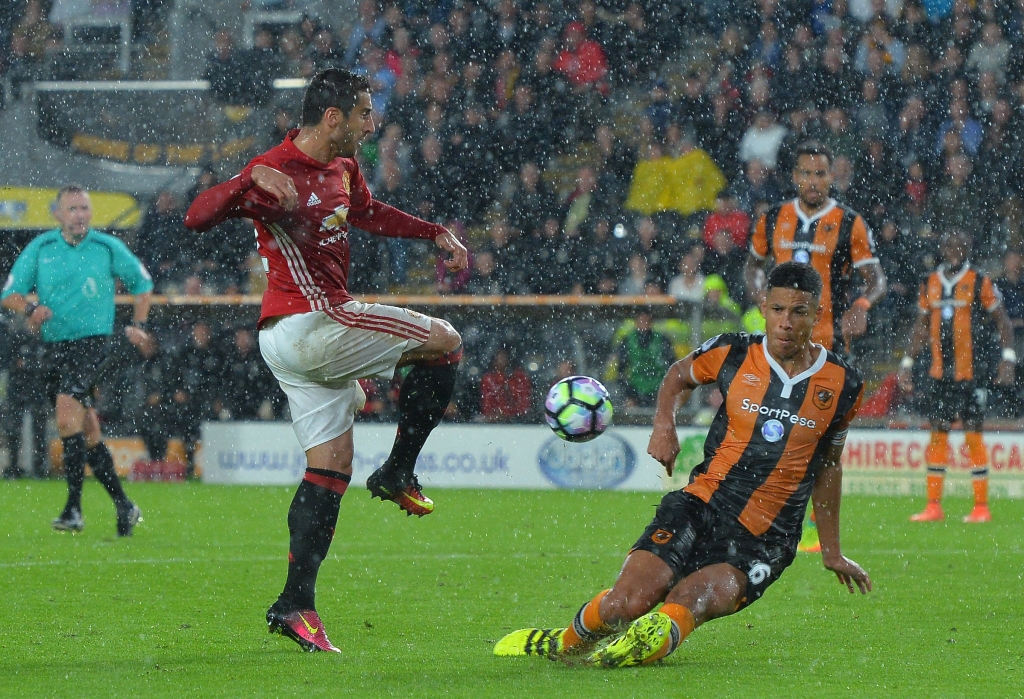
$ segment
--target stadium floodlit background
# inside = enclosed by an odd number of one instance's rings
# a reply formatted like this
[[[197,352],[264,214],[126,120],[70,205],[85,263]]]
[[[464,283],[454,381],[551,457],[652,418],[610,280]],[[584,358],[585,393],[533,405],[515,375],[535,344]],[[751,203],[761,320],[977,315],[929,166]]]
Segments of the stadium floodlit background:
[[[660,349],[641,358],[661,370],[705,336],[750,326],[750,304],[741,277],[751,219],[793,192],[789,176],[795,143],[815,137],[834,151],[835,197],[866,216],[890,289],[870,313],[868,334],[850,348],[869,385],[858,427],[921,427],[920,396],[902,391],[893,374],[907,345],[918,283],[936,264],[938,231],[953,224],[974,235],[973,262],[996,279],[1024,357],[1024,146],[1024,2],[984,0],[600,0],[564,3],[523,0],[352,2],[317,0],[6,0],[0,11],[0,275],[32,236],[56,225],[48,210],[56,187],[73,180],[93,190],[97,227],[122,236],[153,272],[159,296],[151,317],[159,345],[148,357],[126,351],[104,384],[100,406],[106,435],[132,441],[140,459],[187,461],[201,422],[287,421],[287,406],[259,356],[253,330],[264,280],[249,227],[238,221],[198,237],[182,227],[183,211],[196,193],[231,176],[295,125],[304,79],[331,65],[362,71],[372,81],[378,128],[359,156],[376,197],[456,230],[472,251],[471,271],[447,275],[431,246],[352,233],[352,290],[361,297],[387,299],[449,318],[465,338],[465,357],[451,422],[539,424],[543,393],[555,379],[573,372],[597,376],[609,384],[619,424],[648,424],[653,394],[634,376],[631,339],[650,322]],[[1014,607],[995,588],[1018,580],[1017,570],[999,565],[1021,552],[1009,529],[1024,518],[1016,501],[996,502],[993,530],[979,535],[940,525],[949,538],[907,529],[907,501],[854,498],[848,536],[889,579],[868,607],[837,600],[809,564],[792,571],[802,606],[781,607],[801,625],[789,633],[822,639],[860,613],[890,620],[918,584],[924,609],[940,608],[953,596],[975,596],[956,619],[937,621],[942,655],[954,669],[964,614],[992,628],[992,655],[963,653],[963,675],[1011,676],[1020,654],[996,621]],[[149,508],[138,555],[117,551],[96,531],[55,542],[43,526],[58,507],[59,482],[25,482],[0,489],[8,537],[2,564],[19,580],[20,620],[46,613],[41,577],[68,574],[58,608],[69,614],[94,567],[118,560],[122,601],[162,583],[131,561],[188,559],[187,543],[205,551],[208,570],[219,567],[226,542],[215,505],[240,496],[197,486],[155,485],[144,491]],[[7,474],[48,473],[60,454],[49,454],[50,413],[38,385],[39,347],[16,318],[3,317],[0,463]],[[623,549],[648,515],[637,499],[602,501],[625,526],[604,533],[594,494],[557,498],[535,495],[575,522],[602,575],[563,580],[577,560],[539,577],[566,589],[508,623],[561,623],[594,585],[608,583]],[[734,688],[779,671],[736,630],[754,617],[778,625],[781,592],[722,630],[717,654],[745,665]],[[900,641],[858,656],[861,672],[802,679],[853,687],[865,697],[913,680],[900,679]],[[454,556],[467,579],[488,574],[489,560],[444,548],[478,526],[464,511],[463,528],[439,531],[403,525],[401,538],[424,537],[425,552]],[[992,387],[987,428],[1007,435],[1020,427],[1023,388],[1020,373],[1014,387]],[[39,679],[62,660],[4,640],[4,667]],[[444,607],[483,678],[494,672],[481,629]],[[364,423],[394,420],[396,387],[367,380]],[[940,580],[945,562],[959,575],[982,560],[991,574],[970,576],[962,592],[922,583],[907,571],[927,559],[921,579]],[[902,669],[940,695],[960,696],[970,684],[932,682],[918,656]],[[251,515],[283,524],[284,491],[250,496],[270,508]],[[686,409],[683,422],[705,422],[716,396],[706,391]],[[281,532],[252,538],[241,515],[229,523],[272,557]],[[152,651],[116,646],[139,660],[120,675],[152,671]],[[375,541],[343,560],[367,567],[388,543]],[[389,643],[402,643],[402,667],[415,674],[421,660],[391,628]],[[509,570],[483,594],[501,594],[526,578]],[[360,649],[365,662],[385,662],[387,643]],[[362,603],[381,605],[390,568]],[[352,506],[362,518],[398,527],[387,514]],[[257,573],[245,566],[223,577],[232,586]],[[619,690],[636,695],[646,678],[631,676]],[[78,669],[115,662],[97,650]],[[477,492],[455,500],[487,507],[490,496]],[[269,562],[255,566],[270,581],[280,570]],[[856,645],[872,647],[872,631],[861,628]],[[73,655],[78,647],[64,635],[56,646]],[[52,621],[54,634],[87,634]],[[542,686],[562,686],[548,667]],[[786,658],[792,673],[804,669],[798,656]],[[517,515],[507,531],[529,531]],[[538,536],[538,549],[563,546]],[[669,664],[686,669],[685,651]],[[554,516],[537,503],[540,522]],[[778,644],[796,642],[776,629]],[[437,615],[421,600],[418,614]]]

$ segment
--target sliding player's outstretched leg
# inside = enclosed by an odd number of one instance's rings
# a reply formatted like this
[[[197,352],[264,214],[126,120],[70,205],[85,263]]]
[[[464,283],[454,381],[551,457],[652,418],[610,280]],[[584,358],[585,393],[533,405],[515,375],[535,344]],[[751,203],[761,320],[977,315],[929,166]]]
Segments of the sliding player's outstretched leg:
[[[409,515],[424,516],[434,511],[434,502],[424,495],[415,473],[416,460],[430,434],[438,425],[447,409],[454,391],[462,350],[460,337],[448,323],[432,318],[431,341],[404,356],[402,364],[411,364],[412,368],[404,379],[400,390],[398,426],[396,437],[391,453],[382,466],[367,478],[367,486],[372,496],[393,501]]]
[[[602,622],[599,610],[601,601],[610,590],[604,590],[582,607],[568,627],[549,629],[533,628],[521,629],[504,636],[494,647],[494,655],[501,657],[538,656],[556,659],[590,652],[596,643],[614,632],[614,628]]]

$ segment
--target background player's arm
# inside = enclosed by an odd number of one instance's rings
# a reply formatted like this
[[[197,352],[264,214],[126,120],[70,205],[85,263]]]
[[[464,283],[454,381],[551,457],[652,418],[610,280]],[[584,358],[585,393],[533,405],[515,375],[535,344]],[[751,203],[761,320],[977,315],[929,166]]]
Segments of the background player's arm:
[[[1014,349],[1014,340],[1012,324],[1004,306],[1000,304],[990,311],[999,333],[1003,355],[998,367],[995,383],[1001,385],[1009,385],[1014,383],[1016,357]]]
[[[913,390],[912,368],[917,358],[923,350],[929,334],[930,313],[919,307],[919,312],[912,331],[910,346],[900,365],[898,377],[902,390],[909,392]]]
[[[841,323],[843,337],[847,340],[863,335],[867,329],[867,310],[885,295],[887,288],[887,282],[880,264],[876,262],[861,265],[857,268],[865,283],[865,288],[862,297],[856,300],[844,314]]]
[[[693,390],[699,385],[693,378],[692,371],[693,355],[691,354],[671,366],[662,382],[658,393],[652,433],[648,448],[648,454],[661,463],[670,477],[673,472],[676,457],[680,451],[675,416],[678,409],[689,400]]]
[[[825,465],[816,477],[812,493],[812,498],[822,550],[823,567],[834,572],[839,580],[853,593],[855,584],[863,594],[872,589],[870,577],[858,564],[842,555],[840,547],[840,510],[842,479],[841,456],[845,443],[830,445],[825,457]]]

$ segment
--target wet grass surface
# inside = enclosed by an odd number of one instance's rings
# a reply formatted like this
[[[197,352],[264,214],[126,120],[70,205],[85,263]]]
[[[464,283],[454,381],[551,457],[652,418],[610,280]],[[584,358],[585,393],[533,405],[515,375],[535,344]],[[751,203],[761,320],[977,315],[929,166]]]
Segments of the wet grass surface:
[[[318,609],[341,655],[303,655],[291,641],[267,634],[263,614],[283,584],[287,541],[285,517],[293,489],[160,484],[127,484],[146,517],[130,540],[114,537],[114,509],[97,483],[88,481],[84,502],[86,531],[59,535],[48,528],[64,502],[62,482],[0,482],[0,579],[5,600],[0,617],[0,696],[193,696],[714,697],[968,697],[1019,696],[1024,685],[1023,501],[995,501],[993,524],[967,526],[958,520],[970,508],[967,500],[949,500],[947,523],[913,526],[906,519],[921,503],[905,499],[850,497],[844,501],[844,551],[871,572],[877,589],[869,596],[851,595],[821,566],[819,556],[803,554],[761,601],[741,613],[698,628],[680,651],[658,666],[610,672],[534,659],[493,658],[492,643],[516,627],[565,625],[583,602],[611,583],[630,545],[651,517],[659,496],[647,493],[432,490],[438,512],[418,521],[354,488],[344,500],[335,543],[319,577]]]

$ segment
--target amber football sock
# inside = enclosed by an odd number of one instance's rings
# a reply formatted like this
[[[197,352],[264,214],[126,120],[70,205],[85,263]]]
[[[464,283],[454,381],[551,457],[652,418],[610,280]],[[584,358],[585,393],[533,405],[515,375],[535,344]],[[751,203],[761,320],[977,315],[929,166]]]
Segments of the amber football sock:
[[[972,482],[974,494],[975,507],[983,507],[988,505],[988,468],[981,468],[972,470]]]
[[[664,658],[676,650],[695,628],[695,619],[691,611],[685,606],[673,603],[665,603],[659,611],[669,617],[672,622],[672,631],[665,640],[664,645],[653,656],[646,660],[645,664]]]
[[[926,481],[926,492],[928,503],[939,503],[942,498],[946,468],[929,466]]]
[[[583,643],[590,643],[610,634],[614,631],[601,618],[599,610],[600,603],[610,590],[604,590],[596,595],[592,600],[584,605],[579,611],[568,628],[563,632],[560,642],[560,652],[566,652]]]

